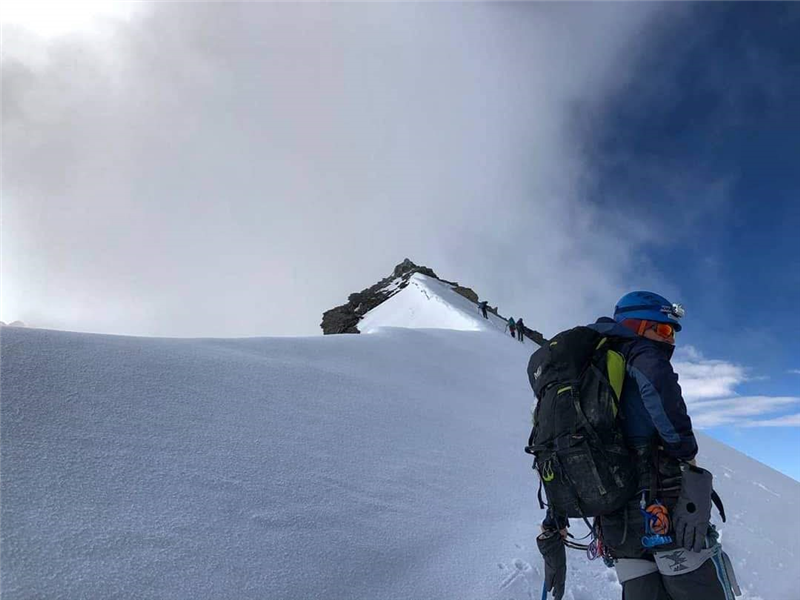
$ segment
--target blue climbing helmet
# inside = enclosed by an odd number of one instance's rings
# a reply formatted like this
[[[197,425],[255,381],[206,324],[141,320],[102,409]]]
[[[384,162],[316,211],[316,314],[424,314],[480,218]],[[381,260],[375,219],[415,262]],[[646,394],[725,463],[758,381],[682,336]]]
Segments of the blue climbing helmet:
[[[666,298],[652,292],[644,291],[634,291],[623,296],[617,303],[614,313],[614,320],[620,322],[626,319],[637,319],[672,324],[676,332],[682,329],[679,320],[684,316],[685,311],[682,305],[669,302]]]

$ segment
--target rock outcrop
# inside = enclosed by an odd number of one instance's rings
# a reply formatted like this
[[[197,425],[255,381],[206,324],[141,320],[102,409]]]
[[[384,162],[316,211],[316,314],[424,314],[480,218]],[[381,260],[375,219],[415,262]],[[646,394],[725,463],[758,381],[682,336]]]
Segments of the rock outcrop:
[[[540,332],[531,329],[524,325],[524,335],[540,346],[542,346],[548,341]]]
[[[463,287],[456,284],[453,289],[457,293],[477,304],[479,300],[478,294],[474,292],[471,288]]]
[[[419,266],[407,258],[395,267],[392,274],[370,287],[349,295],[347,303],[326,311],[323,315],[321,326],[324,334],[359,333],[357,325],[362,316],[407,286],[409,278],[417,272],[436,279],[440,279],[431,268]]]

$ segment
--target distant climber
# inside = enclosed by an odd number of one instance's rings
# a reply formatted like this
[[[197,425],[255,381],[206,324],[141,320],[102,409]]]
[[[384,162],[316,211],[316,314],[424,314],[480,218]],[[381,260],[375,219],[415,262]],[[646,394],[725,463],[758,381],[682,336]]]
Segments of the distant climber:
[[[519,341],[524,342],[524,338],[525,326],[522,318],[520,317],[516,323],[516,328],[518,337],[517,338]]]
[[[506,327],[510,332],[511,337],[514,338],[516,337],[516,323],[513,317],[509,317],[509,318],[507,322]]]
[[[488,301],[485,300],[479,303],[479,307],[484,318],[488,319],[487,309],[488,305]]]
[[[732,600],[740,593],[729,557],[721,548],[718,531],[711,522],[712,505],[716,505],[724,523],[725,515],[721,500],[714,490],[712,473],[696,465],[697,444],[678,379],[670,362],[684,309],[657,294],[645,291],[628,293],[617,302],[613,318],[601,317],[596,323],[560,333],[533,354],[527,372],[537,400],[533,416],[534,426],[525,451],[535,456],[534,466],[540,478],[539,503],[543,509],[542,485],[548,502],[547,514],[536,542],[545,562],[543,599],[550,590],[556,600],[563,598],[566,581],[566,547],[584,550],[592,558],[602,557],[607,566],[616,568],[624,600]],[[569,518],[581,518],[589,529],[590,541],[584,546],[568,535]]]

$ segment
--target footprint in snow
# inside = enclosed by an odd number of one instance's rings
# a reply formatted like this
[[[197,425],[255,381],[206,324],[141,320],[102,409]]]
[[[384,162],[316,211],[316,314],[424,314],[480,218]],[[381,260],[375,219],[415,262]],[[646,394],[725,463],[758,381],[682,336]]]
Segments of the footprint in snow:
[[[512,566],[511,572],[503,581],[500,585],[500,589],[506,589],[516,581],[521,578],[527,582],[526,575],[533,573],[533,569],[530,564],[520,559],[514,559]]]
[[[571,593],[572,591],[573,600],[594,600],[596,596],[588,591],[583,585],[577,585],[572,588]]]

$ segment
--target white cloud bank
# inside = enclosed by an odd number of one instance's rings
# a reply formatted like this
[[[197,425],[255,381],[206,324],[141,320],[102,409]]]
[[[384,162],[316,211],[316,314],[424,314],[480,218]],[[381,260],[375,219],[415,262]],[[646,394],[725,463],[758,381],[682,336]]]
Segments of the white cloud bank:
[[[765,419],[753,419],[757,417],[773,415],[778,412],[793,408],[800,404],[800,397],[790,396],[741,396],[736,393],[737,385],[755,379],[749,376],[745,367],[726,361],[707,359],[694,347],[688,346],[676,350],[674,366],[679,375],[681,387],[694,425],[701,428],[729,425],[756,427],[800,426],[800,413],[776,416]]]
[[[321,313],[387,274],[405,256],[469,285],[547,333],[594,319],[597,306],[608,306],[635,282],[670,292],[656,271],[642,267],[641,243],[650,235],[595,207],[588,199],[595,183],[591,150],[597,114],[635,75],[637,60],[679,8],[659,4],[461,3],[162,3],[150,3],[131,20],[104,21],[104,35],[79,34],[42,39],[10,26],[3,29],[3,208],[2,313],[44,327],[142,335],[185,336],[293,335],[318,333]]]

